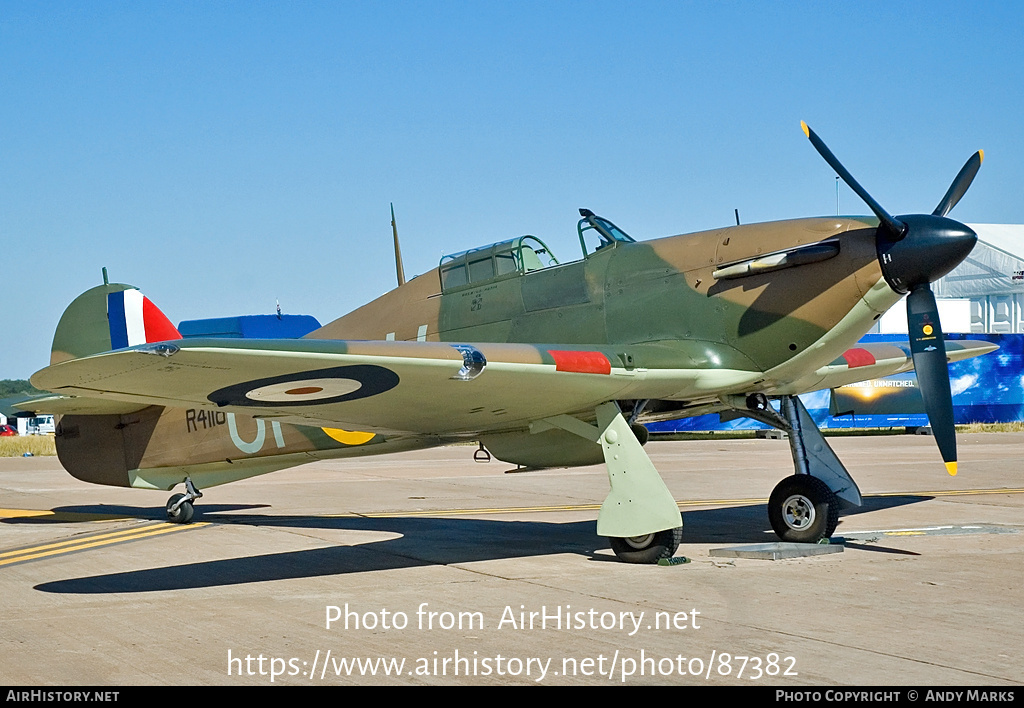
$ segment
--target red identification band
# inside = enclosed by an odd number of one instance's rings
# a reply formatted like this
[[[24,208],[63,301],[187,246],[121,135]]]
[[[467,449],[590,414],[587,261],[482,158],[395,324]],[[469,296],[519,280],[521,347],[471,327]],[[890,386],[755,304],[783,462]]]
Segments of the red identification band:
[[[846,351],[843,356],[850,368],[855,368],[865,366],[874,365],[876,361],[875,357],[867,350],[860,348],[855,348]]]
[[[548,352],[555,360],[557,371],[582,373],[611,374],[611,364],[607,357],[600,352],[586,351],[575,351],[549,350]]]

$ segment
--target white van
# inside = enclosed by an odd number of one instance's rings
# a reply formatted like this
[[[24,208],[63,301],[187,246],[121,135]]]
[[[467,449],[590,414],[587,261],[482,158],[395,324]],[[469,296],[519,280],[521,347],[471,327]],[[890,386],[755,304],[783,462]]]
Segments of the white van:
[[[53,435],[55,432],[54,415],[43,415],[34,417],[29,419],[27,425],[27,433],[38,435]]]

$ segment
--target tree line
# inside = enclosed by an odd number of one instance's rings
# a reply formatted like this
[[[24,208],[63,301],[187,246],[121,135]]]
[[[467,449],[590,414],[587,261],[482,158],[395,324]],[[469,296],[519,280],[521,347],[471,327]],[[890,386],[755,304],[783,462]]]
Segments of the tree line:
[[[44,392],[33,387],[28,380],[20,380],[4,379],[0,381],[0,399],[22,395],[37,395]]]

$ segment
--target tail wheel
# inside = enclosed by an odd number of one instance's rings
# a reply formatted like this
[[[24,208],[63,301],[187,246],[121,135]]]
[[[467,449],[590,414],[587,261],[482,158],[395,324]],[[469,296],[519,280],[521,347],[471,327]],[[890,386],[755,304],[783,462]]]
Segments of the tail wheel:
[[[831,536],[838,524],[838,501],[834,493],[822,480],[807,474],[792,475],[781,481],[772,492],[768,505],[769,520],[773,529],[780,539],[789,542],[812,543]]]
[[[171,496],[166,505],[168,520],[173,523],[187,524],[192,520],[194,513],[194,508],[190,501],[183,501],[179,504],[178,502],[186,497],[179,493]]]
[[[628,563],[647,564],[654,563],[663,558],[670,558],[675,554],[682,539],[682,527],[675,528],[634,537],[608,537],[611,547],[617,557],[621,560]]]

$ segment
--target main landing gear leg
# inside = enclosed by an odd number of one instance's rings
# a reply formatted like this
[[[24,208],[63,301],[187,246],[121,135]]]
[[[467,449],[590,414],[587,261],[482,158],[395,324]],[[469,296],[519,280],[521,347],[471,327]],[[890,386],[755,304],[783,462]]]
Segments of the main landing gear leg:
[[[839,509],[861,506],[860,490],[849,473],[830,447],[798,397],[784,396],[780,398],[781,415],[772,409],[763,395],[756,394],[746,398],[743,414],[787,432],[796,473],[782,480],[774,489],[769,499],[768,514],[772,528],[782,541],[814,543],[833,534],[838,523]]]
[[[677,503],[615,403],[607,403],[597,408],[598,426],[611,489],[599,512],[597,526],[598,535],[609,537],[610,546],[620,560],[633,563],[656,563],[659,559],[673,557],[681,540],[683,522]]]
[[[607,536],[616,557],[628,563],[656,563],[661,558],[672,558],[683,536],[683,517],[674,498],[644,451],[643,446],[615,402],[610,402],[597,407],[597,427],[571,416],[561,415],[532,423],[529,428],[537,433],[553,426],[578,435],[601,446],[611,488],[597,515],[597,536]]]
[[[679,508],[631,427],[623,417],[617,403],[609,402],[596,407],[597,427],[570,416],[561,415],[539,421],[530,426],[535,433],[551,427],[556,427],[601,444],[612,490],[600,508],[597,523],[597,535],[609,537],[612,549],[620,560],[633,563],[653,563],[673,556],[681,540],[682,520]]]
[[[204,495],[194,485],[190,478],[186,477],[185,481],[186,493],[184,494],[178,493],[171,496],[166,505],[168,520],[173,523],[185,524],[190,523],[194,515],[194,507],[192,503],[195,499],[201,498]]]

